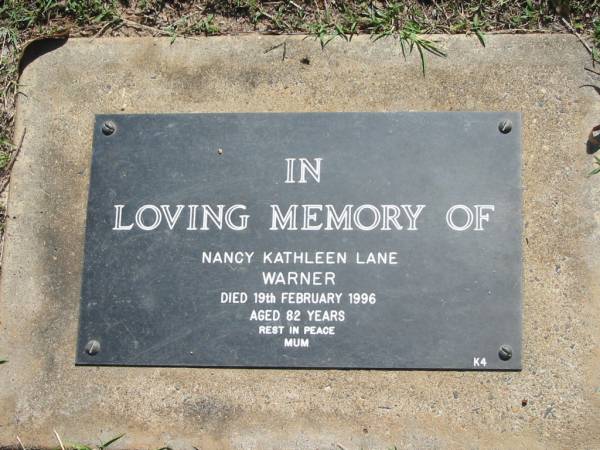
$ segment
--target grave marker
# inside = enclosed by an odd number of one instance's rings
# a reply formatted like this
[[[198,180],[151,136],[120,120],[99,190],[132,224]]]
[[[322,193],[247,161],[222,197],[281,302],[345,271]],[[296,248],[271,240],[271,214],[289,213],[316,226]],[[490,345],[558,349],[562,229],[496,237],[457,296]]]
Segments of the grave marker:
[[[516,113],[257,113],[245,114],[97,115],[88,208],[85,259],[77,363],[93,365],[455,369],[520,370],[521,344],[521,180],[520,115]]]

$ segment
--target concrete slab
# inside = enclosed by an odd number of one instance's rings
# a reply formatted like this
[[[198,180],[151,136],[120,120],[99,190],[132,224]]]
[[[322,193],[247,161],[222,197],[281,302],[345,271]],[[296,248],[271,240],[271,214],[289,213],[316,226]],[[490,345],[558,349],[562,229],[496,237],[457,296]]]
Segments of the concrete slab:
[[[145,39],[74,40],[34,61],[24,70],[18,110],[17,137],[26,130],[22,152],[14,169],[1,288],[0,317],[0,352],[11,361],[0,368],[0,445],[16,444],[17,434],[27,446],[55,446],[54,429],[67,441],[88,442],[127,433],[114,447],[153,448],[168,444],[174,448],[350,448],[600,448],[600,330],[600,259],[596,255],[600,234],[600,178],[585,179],[591,163],[585,152],[586,133],[599,120],[600,103],[593,90],[578,87],[591,81],[582,68],[587,56],[575,38],[562,35],[490,36],[485,49],[470,37],[439,37],[450,57],[429,59],[427,78],[423,78],[414,56],[406,63],[396,42],[354,38],[351,43],[333,41],[322,52],[317,43],[297,37],[222,37],[193,40]],[[313,111],[398,111],[511,110],[523,112],[525,238],[524,243],[524,370],[520,373],[264,370],[74,367],[85,214],[94,113],[132,112]],[[265,51],[286,39],[286,58],[282,61],[282,48]],[[444,148],[433,163],[443,164]]]

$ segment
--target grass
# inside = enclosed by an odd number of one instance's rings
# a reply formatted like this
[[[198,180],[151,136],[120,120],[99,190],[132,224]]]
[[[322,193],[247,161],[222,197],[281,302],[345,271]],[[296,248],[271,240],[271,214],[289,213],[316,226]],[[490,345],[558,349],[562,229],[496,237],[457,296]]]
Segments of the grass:
[[[104,450],[114,443],[122,438],[125,434],[121,434],[101,444],[96,447],[92,447],[87,445],[79,444],[73,444],[66,446],[74,450]],[[61,442],[61,448],[56,450],[64,450]]]
[[[105,450],[113,444],[123,438],[125,435],[124,433],[116,436],[96,446],[92,445],[88,445],[76,443],[64,443],[59,434],[54,430],[55,437],[60,445],[53,450]],[[17,435],[17,439],[21,450],[27,450],[27,449],[19,437]],[[171,447],[164,446],[156,450],[172,450]]]
[[[121,434],[111,439],[96,446],[93,446],[75,443],[71,444],[71,443],[64,444],[59,434],[54,430],[55,436],[60,446],[53,450],[105,450],[114,443],[121,439],[125,434]],[[20,445],[22,450],[27,450],[21,441],[17,436],[17,439]]]
[[[11,157],[11,155],[8,151],[0,150],[0,170],[4,170],[8,165],[10,161]],[[12,148],[12,145],[8,147]]]
[[[589,177],[597,174],[600,173],[600,159],[599,157],[594,155],[594,160],[595,168],[591,171],[589,172],[587,176]]]

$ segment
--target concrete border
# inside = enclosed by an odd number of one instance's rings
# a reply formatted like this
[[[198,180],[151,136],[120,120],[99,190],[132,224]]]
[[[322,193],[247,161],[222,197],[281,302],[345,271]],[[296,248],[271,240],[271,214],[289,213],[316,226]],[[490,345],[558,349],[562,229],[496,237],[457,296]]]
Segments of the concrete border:
[[[17,434],[28,447],[55,447],[54,428],[69,442],[88,442],[128,433],[114,448],[191,448],[353,448],[600,448],[599,263],[595,253],[599,240],[598,180],[583,177],[591,164],[584,148],[588,130],[598,121],[600,106],[595,92],[578,87],[592,81],[582,68],[588,57],[574,37],[562,35],[488,36],[486,49],[470,36],[438,37],[449,58],[428,58],[428,75],[423,79],[415,54],[404,62],[397,42],[356,37],[351,43],[333,41],[322,51],[317,43],[301,37],[251,35],[179,40],[170,46],[169,39],[76,39],[28,64],[22,75],[16,127],[17,138],[27,129],[10,188],[9,211],[0,294],[0,351],[11,361],[0,368],[0,445],[16,444]],[[431,110],[514,110],[523,112],[524,238],[524,367],[521,373],[263,370],[74,367],[74,362],[93,113],[135,112],[270,111],[357,111]],[[286,40],[286,60],[278,50],[265,51]]]

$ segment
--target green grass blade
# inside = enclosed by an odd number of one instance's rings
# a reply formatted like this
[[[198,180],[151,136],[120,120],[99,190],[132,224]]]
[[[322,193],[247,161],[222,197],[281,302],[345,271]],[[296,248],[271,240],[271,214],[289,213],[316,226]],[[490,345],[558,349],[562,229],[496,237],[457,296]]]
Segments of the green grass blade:
[[[483,47],[486,47],[484,36],[482,32],[478,29],[476,29],[475,32],[476,36],[477,36],[479,41]]]
[[[126,435],[124,433],[120,435],[119,435],[104,443],[99,446],[99,449],[102,450],[106,449],[108,447],[115,442],[122,438],[122,437]]]
[[[421,61],[422,73],[424,77],[425,75],[425,59],[424,54],[422,48],[420,44],[417,44],[416,46],[420,56]]]
[[[68,447],[69,447],[74,450],[94,450],[90,447],[85,445],[79,444],[68,444],[67,448]],[[59,450],[61,450],[60,447]]]
[[[587,174],[587,177],[590,177],[596,174],[600,173],[600,167],[598,167],[596,168]]]

